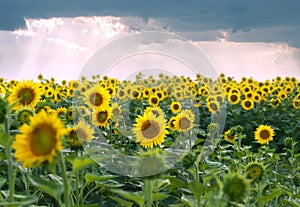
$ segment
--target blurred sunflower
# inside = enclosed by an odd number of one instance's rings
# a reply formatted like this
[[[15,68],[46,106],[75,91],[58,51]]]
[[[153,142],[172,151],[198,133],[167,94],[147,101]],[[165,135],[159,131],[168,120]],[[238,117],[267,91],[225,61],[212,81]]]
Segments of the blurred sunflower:
[[[110,101],[111,97],[108,90],[97,85],[87,90],[86,95],[86,104],[92,108],[98,110],[104,109],[109,106]]]
[[[16,114],[17,114],[18,120],[21,124],[29,124],[30,118],[32,115],[33,117],[33,110],[29,108],[25,107],[20,109],[19,109]]]
[[[112,116],[112,111],[111,107],[107,107],[106,109],[101,110],[97,110],[93,112],[92,117],[92,121],[93,125],[102,127],[106,127],[108,123]]]
[[[76,148],[82,146],[83,143],[89,142],[94,138],[93,133],[94,135],[94,131],[89,124],[85,124],[84,121],[80,121],[78,124],[73,127],[68,129],[67,132],[67,142],[71,145],[69,146],[74,147]]]
[[[173,123],[176,130],[180,132],[187,132],[191,130],[193,128],[194,124],[193,125],[194,119],[194,115],[190,113],[192,112],[189,110],[184,110],[179,114],[177,115],[175,121]]]
[[[271,126],[263,125],[261,125],[256,129],[255,134],[255,139],[261,144],[268,144],[270,140],[271,141],[273,140],[274,132],[273,128],[269,127]]]
[[[7,100],[8,100],[9,104],[16,102],[16,103],[13,108],[16,109],[16,110],[26,106],[32,108],[32,109],[35,107],[41,96],[41,92],[37,84],[35,83],[31,80],[27,80],[27,81],[20,82],[15,88],[13,88],[12,92],[9,96]]]
[[[176,114],[177,112],[178,114],[181,110],[181,106],[180,102],[172,102],[170,106],[171,111]]]
[[[122,111],[121,106],[118,106],[120,105],[116,102],[113,103],[111,109],[112,107],[112,112],[113,116],[117,117],[120,116]]]
[[[153,113],[156,117],[163,116],[164,116],[164,113],[162,109],[158,106],[153,106],[155,107],[148,107],[145,109],[144,114],[151,113],[149,112]]]
[[[213,114],[215,114],[220,111],[220,106],[219,102],[215,101],[211,101],[207,103],[207,107],[209,111]]]
[[[18,162],[22,162],[24,167],[32,167],[36,165],[40,165],[47,161],[47,162],[51,163],[56,155],[58,150],[59,151],[63,149],[62,140],[62,136],[66,134],[66,131],[62,122],[58,119],[56,115],[48,116],[46,112],[43,109],[41,112],[34,116],[30,118],[30,125],[25,124],[20,127],[21,134],[17,134],[14,142],[12,145],[12,147],[15,151],[14,155]]]
[[[166,121],[163,116],[155,117],[157,116],[152,113],[147,113],[143,115],[145,116],[138,116],[136,119],[136,124],[132,124],[135,126],[132,130],[135,135],[136,139],[137,144],[138,143],[140,142],[142,147],[148,148],[152,148],[152,147],[163,143],[165,137],[168,133],[166,125]]]

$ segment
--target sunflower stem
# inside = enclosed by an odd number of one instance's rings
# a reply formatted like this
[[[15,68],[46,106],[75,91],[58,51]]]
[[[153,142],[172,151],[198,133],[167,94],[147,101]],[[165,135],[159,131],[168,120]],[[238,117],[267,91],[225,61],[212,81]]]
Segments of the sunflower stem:
[[[144,179],[144,189],[145,201],[144,199],[145,203],[145,207],[152,207],[153,200],[152,195],[152,184],[150,179],[149,178],[145,178],[147,179]]]
[[[61,161],[62,170],[62,174],[64,189],[64,199],[65,205],[66,207],[70,207],[70,203],[69,196],[70,192],[68,180],[66,172],[66,165],[65,160],[62,154],[63,153],[60,153]]]
[[[12,141],[10,136],[8,118],[8,113],[6,113],[3,127],[4,127],[4,132],[7,136],[9,140],[7,144],[5,152],[6,154],[8,165],[8,170],[9,188],[9,194],[8,198],[10,202],[12,202],[14,201],[15,183],[15,172],[13,168],[13,160],[11,151],[12,151],[11,145],[11,141]],[[6,111],[8,111],[7,109]]]
[[[261,184],[262,183],[258,182],[257,191],[258,196],[257,197],[257,206],[260,207],[261,207]]]

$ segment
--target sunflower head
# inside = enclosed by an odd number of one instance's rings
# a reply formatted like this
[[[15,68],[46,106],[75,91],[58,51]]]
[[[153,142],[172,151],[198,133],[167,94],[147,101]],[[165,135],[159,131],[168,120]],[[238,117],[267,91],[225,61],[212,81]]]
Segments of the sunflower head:
[[[23,108],[19,110],[18,110],[17,114],[18,120],[19,120],[21,124],[29,124],[30,118],[32,115],[33,117],[33,110],[29,108]]]
[[[246,167],[246,176],[247,178],[252,180],[253,181],[260,181],[262,177],[265,170],[263,164],[262,164],[258,162],[251,162],[253,163],[249,163]]]
[[[207,131],[210,133],[218,132],[220,128],[219,124],[217,123],[210,123],[207,128]]]
[[[224,133],[224,139],[229,142],[234,142],[237,138],[235,131],[235,130],[230,129]]]
[[[163,116],[155,117],[157,116],[152,113],[146,113],[142,116],[138,116],[136,120],[136,124],[134,124],[133,133],[134,133],[136,138],[136,142],[140,142],[143,147],[147,148],[151,148],[156,145],[162,144],[164,141],[165,136],[169,133],[168,132],[166,128],[166,121]]]
[[[92,108],[98,110],[103,108],[108,107],[111,99],[111,94],[110,96],[109,91],[99,85],[96,85],[88,90],[86,93],[86,104]]]
[[[67,141],[70,145],[72,147],[77,148],[83,146],[81,145],[91,141],[94,137],[93,138],[94,131],[89,124],[85,124],[84,121],[80,121],[78,124],[73,127],[68,129],[67,137]]]
[[[107,126],[108,123],[112,116],[112,111],[111,107],[108,107],[102,110],[95,110],[92,115],[92,119],[93,125],[98,126],[103,128]]]
[[[29,81],[24,81],[17,84],[17,86],[13,88],[12,92],[9,96],[7,100],[8,100],[9,104],[14,104],[14,109],[19,109],[26,106],[33,108],[35,107],[41,96],[41,92],[37,84],[31,80],[27,80]]]
[[[227,194],[228,199],[231,201],[240,201],[246,196],[249,194],[250,184],[246,177],[238,173],[230,173],[224,176],[223,185],[223,191],[226,196]]]
[[[43,110],[37,114],[31,117],[29,125],[25,124],[20,127],[21,134],[17,134],[14,142],[11,147],[15,150],[15,157],[18,162],[22,162],[24,167],[32,167],[36,165],[40,165],[46,162],[51,163],[56,155],[58,151],[62,150],[62,137],[66,132],[64,126],[60,120],[55,114],[50,116]]]
[[[177,115],[174,122],[175,128],[177,131],[182,132],[187,132],[191,130],[194,126],[193,121],[194,123],[194,118],[187,112],[186,111],[182,111],[181,113]]]
[[[261,144],[268,144],[270,140],[271,142],[273,139],[273,137],[275,133],[274,134],[274,129],[267,125],[261,125],[256,129],[255,134],[255,139]]]
[[[177,112],[178,114],[181,110],[181,106],[180,102],[172,102],[170,106],[171,111],[176,114]]]

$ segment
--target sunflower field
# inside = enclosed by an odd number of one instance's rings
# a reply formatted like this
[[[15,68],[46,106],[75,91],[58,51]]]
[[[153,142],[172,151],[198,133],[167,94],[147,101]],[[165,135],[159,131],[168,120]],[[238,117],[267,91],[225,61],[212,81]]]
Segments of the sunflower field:
[[[155,207],[192,207],[209,206],[227,207],[300,206],[300,83],[295,77],[277,77],[271,80],[260,81],[250,78],[244,77],[239,81],[221,74],[215,79],[198,74],[194,77],[170,76],[163,74],[156,76],[145,76],[139,72],[134,81],[124,80],[97,75],[90,78],[82,77],[78,80],[56,82],[55,78],[45,79],[41,73],[36,80],[8,80],[0,77],[0,206],[29,206],[92,207],[96,206]]]

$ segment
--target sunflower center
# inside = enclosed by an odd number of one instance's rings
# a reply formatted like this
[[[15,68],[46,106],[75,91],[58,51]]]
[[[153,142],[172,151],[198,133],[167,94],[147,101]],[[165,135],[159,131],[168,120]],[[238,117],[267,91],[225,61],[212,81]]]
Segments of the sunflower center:
[[[158,98],[156,97],[152,97],[151,99],[151,103],[156,104],[158,103]]]
[[[250,101],[246,101],[245,104],[245,106],[248,107],[246,108],[251,107],[251,102]]]
[[[18,98],[21,98],[20,102],[24,105],[30,104],[34,99],[35,95],[34,91],[32,89],[28,88],[26,88],[22,89],[19,93]]]
[[[191,123],[191,122],[188,118],[184,117],[182,118],[181,118],[179,122],[181,130],[182,129],[188,129],[190,127]]]
[[[114,108],[112,111],[112,112],[115,116],[119,116],[121,114],[121,110],[120,112],[119,108]]]
[[[86,140],[87,135],[86,134],[84,130],[82,129],[76,129],[76,133],[79,139],[82,140]]]
[[[19,121],[23,123],[29,123],[30,117],[33,115],[32,112],[28,111],[23,111],[17,116],[19,117]]]
[[[107,120],[108,114],[106,111],[102,111],[100,112],[99,112],[97,116],[97,120],[101,123],[103,123]]]
[[[157,123],[153,121],[147,120],[148,121],[144,122],[141,128],[142,133],[145,138],[150,139],[154,138],[154,137],[158,136],[160,127],[159,127],[158,123]]]
[[[268,139],[270,136],[270,132],[267,130],[262,130],[260,133],[261,140],[262,139]]]
[[[215,103],[211,103],[210,105],[212,110],[217,111],[218,109],[217,105]]]
[[[152,110],[151,112],[157,117],[159,117],[160,113],[156,110]]]
[[[41,125],[33,130],[32,135],[30,142],[31,151],[32,151],[34,155],[39,156],[51,154],[51,151],[54,149],[57,142],[56,137],[56,130],[51,127],[52,126],[46,125]]]
[[[91,104],[93,104],[95,106],[100,106],[103,102],[103,97],[98,93],[92,93],[90,96],[90,100]]]
[[[173,107],[174,110],[178,110],[179,109],[179,105],[178,104],[174,104]]]
[[[231,95],[230,99],[231,99],[232,102],[234,102],[238,100],[238,99],[237,95]]]

